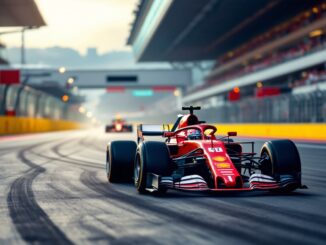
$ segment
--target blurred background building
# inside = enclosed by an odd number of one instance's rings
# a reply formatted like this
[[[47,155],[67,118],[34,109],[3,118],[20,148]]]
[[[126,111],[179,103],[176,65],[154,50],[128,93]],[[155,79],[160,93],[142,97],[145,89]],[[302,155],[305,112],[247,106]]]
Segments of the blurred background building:
[[[26,33],[37,33],[48,27],[39,9],[40,0],[0,0],[0,115],[86,121],[95,121],[99,119],[104,123],[119,114],[130,120],[154,122],[173,121],[180,111],[181,105],[198,105],[203,108],[199,114],[211,122],[326,122],[326,0],[248,0],[204,0],[199,1],[179,0],[154,1],[144,0],[126,2],[112,1],[112,9],[136,8],[126,14],[130,17],[134,14],[126,44],[132,48],[132,53],[122,44],[123,49],[104,52],[96,44],[101,41],[90,28],[83,31],[77,39],[73,37],[71,45],[94,34],[94,43],[88,45],[84,52],[71,47],[57,46],[42,48],[38,47],[26,48]],[[18,32],[20,45],[14,47],[3,38]],[[109,81],[107,77],[118,72],[121,76],[116,82]],[[115,41],[113,33],[101,30],[100,34],[111,38]],[[95,1],[94,6],[104,17],[106,12],[98,7],[99,1]],[[129,82],[130,75],[140,78],[136,81]],[[115,34],[122,28],[118,22]],[[82,8],[89,14],[88,5]],[[66,21],[68,27],[73,18]],[[184,75],[182,79],[178,78],[179,73]],[[70,27],[65,33],[73,32]],[[60,24],[59,30],[66,28]],[[58,37],[58,33],[50,33]]]
[[[325,92],[326,88],[326,41],[325,37],[326,25],[326,1],[297,1],[293,0],[283,1],[248,1],[240,0],[236,1],[218,0],[188,1],[184,0],[172,1],[157,1],[141,0],[135,13],[136,17],[127,43],[132,45],[135,57],[139,62],[160,61],[170,62],[177,69],[188,67],[194,70],[200,70],[202,75],[193,85],[183,90],[182,104],[192,104],[201,105],[204,109],[201,113],[211,121],[238,122],[325,122],[326,116]],[[176,106],[167,106],[166,102],[162,100],[152,112],[163,110],[167,115]]]
[[[83,121],[87,118],[78,111],[84,99],[73,91],[73,78],[66,80],[64,84],[59,84],[57,80],[38,85],[33,83],[34,78],[42,78],[44,81],[50,74],[43,70],[26,69],[25,32],[33,31],[46,25],[46,24],[37,6],[33,0],[17,0],[13,1],[7,0],[0,0],[0,94],[0,116],[22,117],[33,118],[44,118],[58,120],[72,120]],[[17,33],[21,34],[21,47],[19,48],[20,58],[20,66],[16,67],[11,65],[5,55],[5,44],[1,43],[1,37]],[[64,67],[60,70],[56,70],[56,74],[64,73]]]

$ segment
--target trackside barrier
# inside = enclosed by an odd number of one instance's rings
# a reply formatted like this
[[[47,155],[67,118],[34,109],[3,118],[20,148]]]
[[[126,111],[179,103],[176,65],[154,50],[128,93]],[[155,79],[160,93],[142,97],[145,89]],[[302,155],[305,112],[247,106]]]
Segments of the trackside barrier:
[[[273,124],[262,123],[244,124],[215,124],[214,125],[217,129],[216,135],[227,135],[228,132],[232,132],[236,131],[238,136],[241,137],[274,138],[281,138],[297,140],[326,141],[326,123],[322,123],[318,124],[309,123]],[[169,123],[169,127],[172,128],[173,124]]]
[[[284,94],[277,96],[273,96],[258,98],[244,98],[236,102],[222,101],[216,97],[208,98],[202,101],[193,102],[185,105],[202,106],[201,110],[195,113],[200,119],[208,122],[221,123],[228,123],[243,124],[248,123],[252,124],[259,123],[264,123],[268,124],[275,123],[289,123],[293,124],[300,123],[326,123],[326,90],[320,90],[318,84],[310,89],[317,89],[312,92],[308,92],[300,94]],[[150,111],[146,112],[146,118],[136,117],[132,120],[143,122],[145,120],[150,123],[159,123],[163,121],[173,122],[178,114],[183,114],[186,112],[176,109],[182,109],[177,104],[175,99],[171,97],[166,97],[170,100],[165,100],[153,105]],[[326,81],[320,84],[326,84]]]
[[[296,123],[294,124],[215,124],[218,134],[225,134],[229,131],[237,131],[238,136],[245,137],[252,137],[275,138],[285,138],[301,140],[309,140],[326,141],[326,123],[314,124],[308,123],[306,124]]]
[[[46,119],[36,118],[14,117],[10,117],[0,116],[0,135],[17,134],[38,133],[42,132],[46,132],[66,130],[70,130],[83,128],[83,125],[81,123],[69,121],[59,120]]]

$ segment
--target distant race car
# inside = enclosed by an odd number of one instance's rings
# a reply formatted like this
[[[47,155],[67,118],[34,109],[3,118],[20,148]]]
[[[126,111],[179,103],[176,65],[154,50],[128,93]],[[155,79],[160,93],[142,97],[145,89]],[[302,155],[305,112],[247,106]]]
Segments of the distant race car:
[[[165,125],[139,125],[137,132],[137,143],[133,141],[113,141],[108,144],[107,151],[106,171],[109,182],[114,183],[118,182],[133,181],[135,186],[140,193],[149,192],[158,192],[163,193],[170,189],[174,189],[194,191],[235,191],[268,190],[278,192],[290,192],[298,188],[304,188],[301,183],[301,165],[299,153],[294,143],[289,140],[274,140],[265,142],[259,154],[254,153],[254,142],[235,142],[229,137],[236,136],[237,132],[229,132],[227,136],[221,137],[216,137],[217,128],[200,121],[193,113],[194,109],[199,111],[200,107],[182,107],[191,113],[179,117],[171,130],[163,130]],[[146,141],[143,136],[163,136],[166,141]],[[246,153],[243,148],[247,144],[251,150]]]
[[[125,120],[121,119],[114,119],[113,121],[112,119],[112,124],[108,125],[106,125],[105,131],[108,132],[132,132],[133,130],[133,126],[131,124],[127,124]]]

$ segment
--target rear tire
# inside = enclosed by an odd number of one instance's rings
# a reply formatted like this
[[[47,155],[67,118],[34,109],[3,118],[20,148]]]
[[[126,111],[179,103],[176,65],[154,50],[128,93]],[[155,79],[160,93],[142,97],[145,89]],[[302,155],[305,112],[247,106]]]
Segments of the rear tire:
[[[134,141],[113,141],[108,144],[107,151],[106,170],[108,181],[112,183],[125,182],[131,182],[133,173],[133,165],[135,157],[137,145]]]
[[[171,165],[171,161],[169,152],[168,148],[165,143],[161,142],[150,141],[146,141],[139,144],[137,150],[135,162],[134,167],[134,183],[139,193],[145,193],[147,185],[147,174],[151,173],[162,176],[167,176],[171,175],[172,170]],[[160,193],[165,193],[167,189],[160,188],[158,191]]]
[[[272,140],[274,141],[269,141],[264,144],[261,150],[261,157],[266,159],[262,161],[261,169],[261,173],[267,175],[271,176],[279,181],[281,175],[289,175],[293,177],[296,183],[292,183],[284,187],[284,188],[272,190],[274,192],[282,192],[286,193],[291,192],[301,186],[301,163],[299,154],[297,149],[295,145],[292,141],[288,140]]]

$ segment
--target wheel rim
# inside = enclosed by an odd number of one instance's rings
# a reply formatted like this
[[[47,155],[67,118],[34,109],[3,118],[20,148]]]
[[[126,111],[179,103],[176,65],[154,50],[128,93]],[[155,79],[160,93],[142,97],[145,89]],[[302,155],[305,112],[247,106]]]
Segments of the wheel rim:
[[[266,151],[262,153],[261,158],[262,158],[261,165],[261,173],[264,174],[271,176],[272,176],[272,164],[271,159],[268,153]]]
[[[135,162],[134,171],[134,180],[136,184],[139,182],[140,170],[141,169],[140,166],[140,162],[139,157],[137,157]]]

